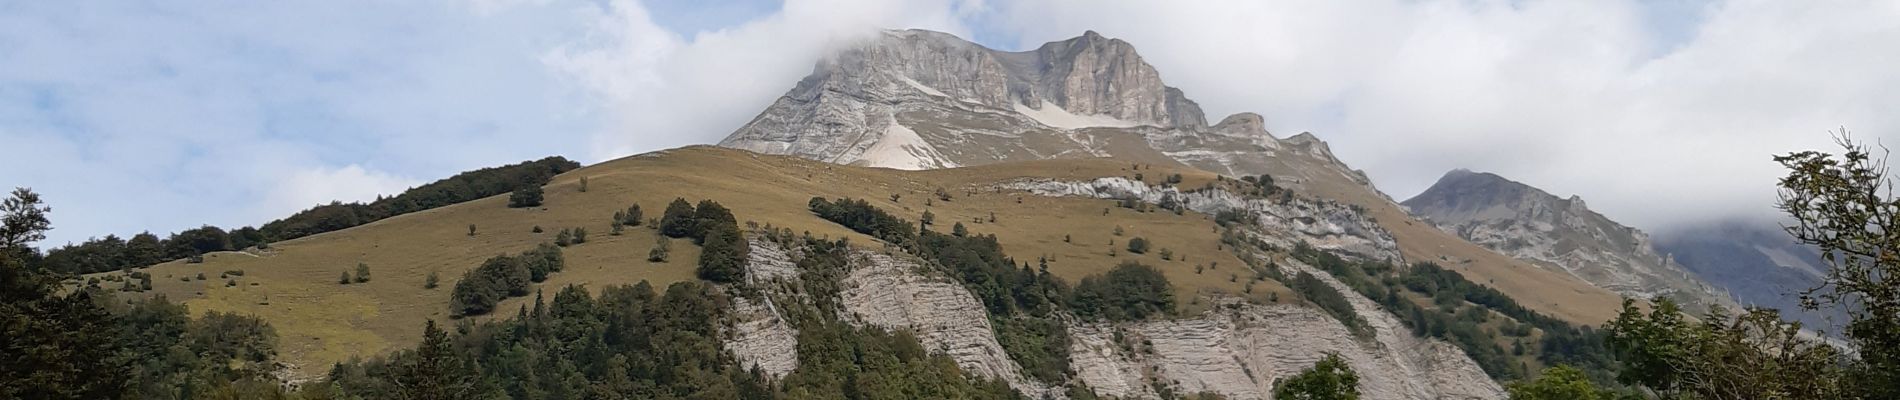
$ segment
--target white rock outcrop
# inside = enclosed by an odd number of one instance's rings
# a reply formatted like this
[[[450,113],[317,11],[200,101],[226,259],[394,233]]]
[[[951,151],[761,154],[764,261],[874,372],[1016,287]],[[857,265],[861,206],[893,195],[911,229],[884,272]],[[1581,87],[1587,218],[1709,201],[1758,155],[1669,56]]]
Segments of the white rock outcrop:
[[[1002,380],[1018,391],[1039,398],[1048,395],[1060,396],[1060,391],[1025,377],[1019,365],[1009,358],[996,338],[985,307],[977,298],[959,284],[941,276],[926,273],[917,262],[902,256],[891,256],[869,251],[856,251],[853,257],[853,269],[844,281],[840,295],[847,320],[892,330],[905,330],[914,334],[926,349],[948,355],[968,374]]]
[[[1261,238],[1277,246],[1288,249],[1303,241],[1317,248],[1343,252],[1372,259],[1397,261],[1401,258],[1396,242],[1388,232],[1347,205],[1326,201],[1313,201],[1297,198],[1282,202],[1256,198],[1248,198],[1223,190],[1201,190],[1185,191],[1172,187],[1151,186],[1122,177],[1106,177],[1088,181],[1061,181],[1041,179],[1025,180],[1004,184],[1003,189],[1022,190],[1045,196],[1073,196],[1107,199],[1133,199],[1152,204],[1178,204],[1189,210],[1211,215],[1226,211],[1246,212],[1255,216],[1258,230],[1265,233]]]
[[[759,368],[771,377],[782,377],[794,370],[798,365],[797,352],[797,332],[774,310],[764,303],[756,302],[743,297],[735,297],[732,310],[735,319],[732,334],[725,342],[725,348],[733,354],[746,369]]]
[[[1312,366],[1327,353],[1339,353],[1360,376],[1363,399],[1504,399],[1504,391],[1458,349],[1444,342],[1413,337],[1393,317],[1376,308],[1359,311],[1376,328],[1375,340],[1360,342],[1338,320],[1314,308],[1289,305],[1257,305],[1229,302],[1196,318],[1116,324],[1088,324],[1072,327],[1072,364],[1077,376],[1098,394],[1126,398],[1155,398],[1154,383],[1167,385],[1176,393],[1216,393],[1230,399],[1268,399],[1275,383]],[[1355,301],[1355,308],[1366,306],[1369,301]]]
[[[757,300],[735,295],[733,305],[733,327],[724,347],[734,355],[746,369],[757,367],[774,377],[781,377],[791,372],[798,364],[796,348],[798,332],[786,320],[769,296],[761,296]],[[782,280],[794,280],[798,278],[797,268],[786,249],[774,242],[754,237],[750,239],[750,251],[746,265],[748,283],[760,288],[768,282]]]

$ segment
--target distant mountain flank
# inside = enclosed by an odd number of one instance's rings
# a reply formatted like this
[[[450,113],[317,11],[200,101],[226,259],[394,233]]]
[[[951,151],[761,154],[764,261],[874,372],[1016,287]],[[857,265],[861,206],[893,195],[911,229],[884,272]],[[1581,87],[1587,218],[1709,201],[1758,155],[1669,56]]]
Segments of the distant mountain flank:
[[[1587,281],[1625,296],[1642,299],[1664,296],[1692,305],[1730,304],[1726,294],[1699,279],[1686,269],[1656,251],[1648,234],[1616,222],[1588,208],[1582,197],[1561,198],[1534,187],[1493,174],[1460,169],[1449,172],[1427,190],[1401,203],[1415,215],[1425,218],[1439,228],[1477,244],[1508,255],[1558,268]]]
[[[1780,309],[1785,318],[1801,321],[1809,327],[1839,333],[1839,325],[1849,320],[1840,309],[1810,311],[1801,309],[1798,297],[1806,290],[1819,287],[1826,270],[1819,252],[1812,248],[1800,245],[1773,223],[1740,221],[1719,221],[1659,232],[1656,236],[1656,248],[1705,281],[1726,289],[1743,305]]]

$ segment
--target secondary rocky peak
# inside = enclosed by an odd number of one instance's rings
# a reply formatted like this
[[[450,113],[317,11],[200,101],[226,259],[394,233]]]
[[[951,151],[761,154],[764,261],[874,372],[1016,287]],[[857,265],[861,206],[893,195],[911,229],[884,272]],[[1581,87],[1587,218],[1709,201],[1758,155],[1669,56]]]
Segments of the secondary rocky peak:
[[[1268,135],[1264,125],[1264,118],[1258,114],[1246,112],[1229,115],[1214,126],[1215,131],[1226,134],[1240,136],[1249,136]]]
[[[1595,285],[1635,298],[1669,296],[1689,305],[1727,304],[1727,296],[1698,280],[1680,266],[1660,255],[1652,246],[1648,235],[1639,230],[1623,225],[1589,209],[1581,197],[1560,198],[1535,187],[1494,174],[1458,169],[1449,172],[1424,192],[1401,203],[1415,215],[1423,217],[1442,230],[1498,252],[1561,269]]]
[[[1517,209],[1538,206],[1553,207],[1559,199],[1537,188],[1490,173],[1473,171],[1466,169],[1456,169],[1446,173],[1432,187],[1403,203],[1414,212],[1442,223],[1461,223],[1477,220],[1486,220],[1518,217]],[[1562,210],[1569,207],[1556,207]]]

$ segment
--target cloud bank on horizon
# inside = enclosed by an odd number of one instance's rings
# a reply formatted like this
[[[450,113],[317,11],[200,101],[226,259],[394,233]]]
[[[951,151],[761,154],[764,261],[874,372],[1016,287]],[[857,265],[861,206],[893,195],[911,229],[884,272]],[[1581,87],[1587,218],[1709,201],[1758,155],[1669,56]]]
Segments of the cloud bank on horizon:
[[[0,53],[31,62],[0,63],[0,143],[12,151],[0,161],[0,182],[39,189],[56,206],[50,246],[111,233],[166,232],[208,223],[231,227],[261,223],[322,202],[367,200],[463,170],[558,154],[586,162],[721,139],[808,73],[818,56],[886,27],[947,31],[993,47],[1019,50],[1093,30],[1131,42],[1164,76],[1218,117],[1233,112],[1258,111],[1279,136],[1312,130],[1397,198],[1419,192],[1452,167],[1491,171],[1562,195],[1579,194],[1610,217],[1652,229],[1717,218],[1770,218],[1776,168],[1770,154],[1829,147],[1828,130],[1844,126],[1866,140],[1900,138],[1900,47],[1900,4],[1888,2],[1624,1],[1583,2],[1427,0],[1138,2],[1134,1],[802,0],[679,1],[438,0],[398,3],[354,1],[217,4],[181,2],[152,7],[89,3],[0,3]]]

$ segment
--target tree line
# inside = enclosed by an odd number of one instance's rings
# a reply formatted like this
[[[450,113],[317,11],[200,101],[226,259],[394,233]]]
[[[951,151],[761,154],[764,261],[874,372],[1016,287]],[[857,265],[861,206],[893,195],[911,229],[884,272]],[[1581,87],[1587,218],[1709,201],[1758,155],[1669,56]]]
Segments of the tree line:
[[[1608,382],[1614,374],[1615,366],[1601,332],[1586,326],[1581,327],[1529,310],[1495,289],[1469,281],[1462,275],[1430,263],[1418,263],[1406,268],[1398,268],[1386,262],[1349,260],[1301,243],[1291,253],[1297,259],[1328,273],[1361,295],[1376,302],[1402,322],[1417,336],[1443,339],[1459,348],[1493,378],[1504,381],[1527,377],[1532,373],[1519,357],[1531,357],[1547,365],[1572,365],[1603,382]],[[1409,299],[1408,292],[1433,300],[1429,307]],[[1487,328],[1487,324],[1503,327]]]
[[[510,192],[518,188],[543,186],[556,175],[580,167],[578,163],[556,156],[511,165],[478,169],[412,188],[392,197],[381,197],[367,204],[334,202],[314,207],[265,224],[258,228],[248,226],[230,230],[208,225],[174,233],[164,237],[146,232],[123,238],[113,234],[51,249],[43,257],[29,256],[28,262],[65,274],[86,274],[143,267],[172,260],[189,259],[210,252],[243,250],[252,247],[268,247],[269,243],[358,226],[393,216],[445,206]]]
[[[253,316],[213,312],[194,318],[186,308],[158,296],[148,300],[122,300],[94,286],[68,290],[59,286],[59,273],[27,262],[35,251],[28,244],[41,239],[51,226],[47,208],[35,193],[21,187],[0,204],[0,316],[0,389],[0,399],[110,399],[123,398],[172,399],[225,397],[249,399],[253,390],[271,392],[281,385],[271,373],[281,368],[275,362],[277,334],[267,323]]]

